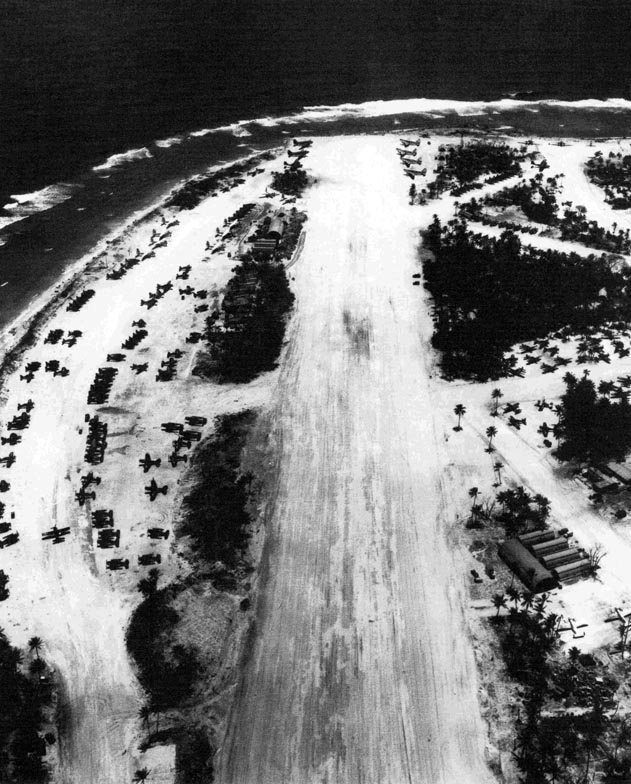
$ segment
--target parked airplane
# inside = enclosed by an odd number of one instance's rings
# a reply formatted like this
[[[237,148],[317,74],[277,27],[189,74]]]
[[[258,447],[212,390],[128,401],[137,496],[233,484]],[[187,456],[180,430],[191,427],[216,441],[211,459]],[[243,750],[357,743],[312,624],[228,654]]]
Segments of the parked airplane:
[[[159,487],[156,482],[154,478],[149,485],[145,487],[145,494],[149,496],[150,501],[154,501],[157,497],[158,493],[159,494],[167,495],[167,485]]]
[[[106,528],[98,531],[97,540],[97,547],[104,549],[107,549],[120,546],[120,530],[114,530],[110,528]]]
[[[27,382],[25,383],[30,383],[34,378],[34,373],[30,372],[25,375],[20,375],[20,380],[23,380]]]
[[[120,570],[129,568],[129,560],[125,559],[115,558],[116,559],[106,560],[106,568],[109,570]]]
[[[146,323],[143,318],[132,322],[132,326],[136,326],[142,329],[146,327]]]
[[[1,437],[0,442],[3,446],[8,444],[13,446],[21,442],[21,436],[16,433],[11,433],[10,437]]]
[[[30,422],[30,415],[24,412],[18,416],[14,416],[11,421],[7,423],[7,429],[12,430],[19,430],[27,428]]]
[[[11,452],[5,457],[0,458],[0,464],[4,464],[6,468],[10,468],[12,466],[16,459],[15,454]]]
[[[18,532],[12,532],[6,536],[2,539],[0,539],[0,548],[2,548],[13,545],[19,541],[19,536]]]
[[[91,470],[87,475],[81,477],[81,484],[82,488],[87,488],[91,484],[95,484],[96,486],[100,485],[101,481],[102,481],[100,477],[95,476]]]
[[[88,499],[95,500],[96,498],[96,494],[94,491],[88,492],[82,487],[79,491],[75,493],[75,500],[77,500],[80,506],[83,506]]]
[[[18,411],[20,410],[24,410],[30,413],[34,406],[34,404],[33,400],[29,398],[29,400],[25,403],[19,403],[17,406]]]
[[[93,527],[99,529],[109,527],[113,527],[114,523],[114,516],[112,510],[99,509],[92,512],[92,523]]]
[[[161,428],[164,432],[171,433],[180,433],[184,428],[183,424],[172,422],[161,423]]]
[[[138,374],[142,373],[148,370],[148,363],[143,363],[145,364],[133,364],[131,365],[131,369],[135,371],[137,375]]]
[[[152,528],[148,529],[148,537],[152,539],[157,539],[162,538],[166,540],[169,536],[170,531],[160,528]]]
[[[139,461],[139,466],[143,468],[144,473],[148,472],[152,466],[160,467],[161,463],[161,459],[160,458],[152,460],[149,453],[147,452],[144,458]]]
[[[171,466],[176,467],[179,462],[187,463],[187,455],[179,455],[175,452],[170,454],[168,459]]]
[[[141,305],[143,305],[147,307],[147,309],[150,309],[156,305],[157,305],[157,301],[155,298],[151,297],[146,301],[141,299]]]
[[[52,529],[42,534],[42,540],[52,540],[53,544],[61,543],[65,541],[65,537],[70,534],[70,527],[65,527],[59,528],[55,525]]]
[[[143,566],[147,566],[161,563],[161,556],[158,552],[158,554],[149,553],[149,554],[140,555],[138,558],[139,565]]]
[[[121,353],[113,353],[107,355],[107,361],[110,362],[120,362],[125,360],[126,359],[126,355]]]
[[[199,427],[203,426],[208,422],[207,418],[199,416],[185,416],[185,422],[190,426],[195,427]]]

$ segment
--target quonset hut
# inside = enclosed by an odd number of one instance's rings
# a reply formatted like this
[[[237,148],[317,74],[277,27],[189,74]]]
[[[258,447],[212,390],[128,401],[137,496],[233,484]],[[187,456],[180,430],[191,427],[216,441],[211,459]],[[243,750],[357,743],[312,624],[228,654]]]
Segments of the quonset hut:
[[[507,565],[520,579],[531,592],[536,593],[552,590],[557,587],[558,583],[551,571],[545,568],[518,539],[508,539],[498,546],[498,554]]]

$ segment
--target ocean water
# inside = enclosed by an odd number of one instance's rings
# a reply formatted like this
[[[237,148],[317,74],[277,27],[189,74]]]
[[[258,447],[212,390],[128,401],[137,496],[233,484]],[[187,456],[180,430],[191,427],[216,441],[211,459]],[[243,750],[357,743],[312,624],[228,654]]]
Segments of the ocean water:
[[[66,266],[117,225],[183,179],[211,165],[280,143],[288,134],[382,130],[408,126],[497,128],[508,125],[535,134],[626,135],[631,125],[631,61],[626,38],[631,25],[631,4],[624,0],[404,0],[92,0],[3,0],[0,30],[0,327],[9,321]]]

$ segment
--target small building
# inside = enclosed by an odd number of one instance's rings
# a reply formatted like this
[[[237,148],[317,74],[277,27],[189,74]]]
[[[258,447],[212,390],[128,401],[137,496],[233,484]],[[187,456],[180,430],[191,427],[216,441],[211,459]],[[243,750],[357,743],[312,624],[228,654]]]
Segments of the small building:
[[[552,529],[544,530],[533,531],[526,534],[522,534],[517,537],[521,543],[528,547],[543,542],[549,541],[557,537],[557,533]]]
[[[601,467],[601,471],[627,485],[631,484],[631,467],[629,464],[612,461]]]
[[[519,578],[528,589],[534,593],[552,590],[557,587],[557,581],[552,572],[540,563],[534,556],[517,538],[504,541],[498,548],[499,555],[506,564]]]
[[[268,238],[278,241],[282,238],[286,228],[286,222],[284,219],[284,213],[280,213],[271,220],[267,233]]]
[[[275,253],[277,246],[277,240],[272,238],[265,239],[259,239],[255,241],[252,246],[253,251],[260,253],[263,253],[271,255]]]
[[[569,544],[567,538],[558,536],[547,541],[532,545],[528,548],[537,559],[560,551],[569,549]]]
[[[580,548],[574,547],[541,557],[541,559],[545,567],[551,570],[559,566],[578,561],[585,557],[585,552]]]
[[[587,478],[592,488],[599,493],[615,492],[619,490],[618,480],[617,482],[610,473],[605,473],[606,468],[602,467],[600,469],[590,468],[587,472]]]
[[[581,560],[566,564],[554,568],[553,573],[559,581],[567,581],[581,578],[589,573],[591,569],[591,565],[588,558],[582,558]]]

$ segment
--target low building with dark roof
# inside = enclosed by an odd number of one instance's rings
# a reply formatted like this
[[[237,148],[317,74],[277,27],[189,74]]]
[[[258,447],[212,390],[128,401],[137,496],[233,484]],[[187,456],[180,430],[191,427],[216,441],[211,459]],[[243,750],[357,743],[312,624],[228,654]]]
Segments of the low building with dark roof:
[[[531,592],[536,593],[552,590],[557,587],[558,583],[551,571],[545,568],[535,557],[517,538],[504,541],[498,548],[499,555],[506,564],[519,578],[522,582]]]

